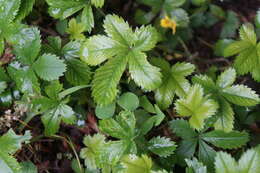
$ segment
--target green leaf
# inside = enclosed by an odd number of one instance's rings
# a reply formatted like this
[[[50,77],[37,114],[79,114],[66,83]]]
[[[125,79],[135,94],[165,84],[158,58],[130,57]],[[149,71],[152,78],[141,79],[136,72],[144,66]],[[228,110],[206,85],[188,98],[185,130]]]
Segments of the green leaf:
[[[234,104],[236,104],[242,106],[253,106],[259,103],[259,96],[254,92],[256,91],[251,90],[251,89],[244,85],[233,85],[233,86],[223,89],[221,95],[227,99],[229,101]]]
[[[95,135],[91,137],[92,136],[85,136],[83,142],[85,144],[86,148],[83,148],[80,153],[80,157],[85,160],[85,165],[90,169],[95,169],[97,168],[97,164],[96,164],[98,157],[102,152],[105,144],[105,136],[99,133]]]
[[[72,0],[46,0],[49,6],[49,12],[51,16],[55,18],[64,19],[72,15],[82,9],[86,3],[86,1],[84,0],[76,0],[78,1]]]
[[[239,160],[238,164],[239,166],[239,171],[242,173],[253,173],[260,172],[260,164],[259,166],[260,160],[260,148],[259,146],[256,148],[248,150],[243,154]]]
[[[112,58],[102,66],[96,70],[93,81],[92,92],[92,97],[93,95],[95,101],[100,105],[106,105],[114,101],[118,92],[117,86],[126,67],[127,62],[125,58],[119,57],[114,57],[116,58]]]
[[[15,35],[17,43],[18,44],[14,44],[14,52],[20,61],[25,64],[32,65],[37,57],[40,51],[41,45],[41,41],[40,32],[37,28],[33,27],[31,28],[25,28],[21,29],[19,33]]]
[[[0,94],[5,91],[5,90],[7,87],[7,83],[5,81],[1,82],[3,81],[0,81]]]
[[[196,150],[198,142],[198,139],[196,138],[191,138],[189,139],[181,140],[181,141],[178,145],[178,147],[176,151],[177,157],[183,160],[187,158],[191,158],[194,154]]]
[[[16,135],[14,131],[11,128],[7,133],[0,137],[0,172],[10,173],[14,173],[18,172],[21,168],[20,164],[17,161],[12,155],[18,150],[21,149],[22,145],[22,143],[27,142],[31,139],[31,135],[29,131],[26,131],[24,135],[22,136]]]
[[[244,41],[236,41],[232,43],[225,48],[224,53],[224,57],[227,57],[235,55],[251,47],[252,46],[250,42]]]
[[[158,34],[155,28],[151,26],[145,26],[147,27],[142,26],[142,27],[136,29],[134,35],[136,40],[135,42],[134,49],[140,51],[147,51],[152,49],[156,45],[158,38]]]
[[[66,60],[67,67],[67,71],[65,72],[65,76],[69,83],[70,83],[75,86],[80,85],[85,85],[89,83],[91,79],[92,75],[92,73],[88,65],[77,59],[71,59],[67,61]]]
[[[48,85],[45,87],[45,92],[49,98],[53,99],[54,100],[59,101],[60,99],[59,94],[61,90],[62,92],[63,86],[63,85],[59,83],[60,82],[56,80],[54,81],[53,81]]]
[[[81,85],[79,86],[75,86],[65,90],[59,93],[59,98],[60,100],[73,93],[84,88],[89,87],[88,85]]]
[[[207,167],[205,166],[195,158],[192,158],[192,160],[190,159],[185,159],[186,165],[187,163],[188,168],[186,168],[186,173],[207,173]]]
[[[18,12],[20,5],[21,1],[19,0],[2,0],[4,1],[0,1],[0,8],[1,6],[0,13],[0,28],[4,26],[2,25],[5,24],[12,22],[16,16]]]
[[[232,11],[227,11],[227,17],[221,32],[220,36],[221,38],[234,37],[239,26],[239,20],[236,13]]]
[[[84,40],[85,38],[84,34],[82,33],[86,30],[85,29],[84,23],[78,23],[75,18],[73,18],[69,21],[68,26],[67,32],[70,36],[70,39],[73,40]]]
[[[217,90],[215,82],[209,77],[206,75],[195,75],[194,77],[193,75],[192,81],[193,83],[201,85],[206,93],[216,92],[214,91]]]
[[[216,173],[235,173],[239,172],[237,168],[237,164],[235,160],[235,159],[232,158],[231,155],[228,154],[223,152],[219,152],[216,154],[215,163]]]
[[[38,171],[37,172],[37,167],[31,162],[24,162],[20,163],[21,167],[21,170],[17,173],[37,173]]]
[[[230,68],[226,70],[222,73],[221,74],[218,78],[216,83],[219,87],[224,88],[225,88],[232,85],[234,82],[236,78],[236,71],[232,68]]]
[[[94,26],[94,18],[92,10],[92,7],[89,5],[87,5],[83,10],[82,12],[81,19],[82,24],[85,26],[85,30],[90,33],[92,29]]]
[[[112,119],[112,118],[99,121],[99,126],[100,130],[108,134],[113,137],[121,139],[130,139],[135,136],[135,124],[136,122],[135,117],[133,113],[129,111],[122,111],[124,112],[120,112],[120,114],[116,116],[116,119]]]
[[[25,18],[32,10],[33,8],[34,3],[35,5],[35,0],[21,0],[21,4],[19,10],[19,11],[16,17],[16,20],[21,20]]]
[[[249,25],[242,25],[242,26],[239,31],[240,36],[241,40],[246,41],[252,44],[252,45],[256,45],[257,41],[257,39],[253,26]]]
[[[148,90],[148,91],[153,90],[159,87],[161,83],[161,74],[159,68],[152,66],[147,60],[146,54],[141,52],[135,51],[130,51],[128,55],[129,67],[129,71],[131,74],[131,76],[135,82],[137,84],[143,88],[143,89]]]
[[[130,47],[134,41],[133,34],[133,32],[128,23],[124,21],[121,17],[119,17],[116,15],[107,15],[104,21],[104,25],[103,26],[105,29],[105,31],[109,37],[113,38],[113,40],[114,40],[125,46]]]
[[[172,141],[168,138],[157,136],[159,137],[155,137],[151,139],[148,143],[148,149],[154,153],[160,156],[161,157],[167,157],[171,155],[175,151],[176,147],[175,142]]]
[[[60,125],[61,121],[65,122],[67,124],[71,124],[75,122],[75,119],[74,112],[71,107],[62,103],[61,103],[49,110],[47,110],[41,118],[45,128],[45,132],[44,130],[45,135],[49,136],[53,135],[58,132]]]
[[[60,60],[57,56],[49,54],[43,54],[43,55],[39,57],[37,61],[33,64],[33,68],[39,77],[43,79],[48,81],[57,79],[61,76],[63,75],[63,74],[66,70],[66,66],[63,61],[64,60]]]
[[[104,106],[96,106],[95,113],[98,118],[103,119],[111,118],[114,114],[115,112],[116,104],[114,103],[109,104]]]
[[[85,62],[90,65],[96,65],[100,64],[106,60],[118,54],[120,54],[120,48],[122,49],[118,44],[118,43],[108,37],[99,35],[95,35],[95,36],[89,38],[82,46],[80,53],[80,58]]]
[[[146,110],[146,111],[151,113],[155,113],[155,109],[153,105],[152,104],[144,94],[139,100],[140,100],[140,106]]]
[[[97,8],[101,8],[104,4],[104,0],[91,0],[91,4],[95,6]]]
[[[120,96],[117,102],[120,106],[126,110],[133,111],[139,106],[139,100],[137,96],[134,93],[128,92]]]
[[[172,120],[170,123],[170,129],[175,133],[176,133],[177,136],[179,136],[184,139],[188,139],[193,138],[197,136],[197,134],[190,126],[188,122],[182,119],[178,119],[176,120]]]
[[[219,40],[215,43],[214,48],[214,55],[219,56],[225,56],[225,53],[228,53],[224,51],[226,51],[228,46],[230,46],[233,42],[234,44],[234,40],[230,39],[223,39]]]
[[[153,164],[151,159],[146,155],[141,155],[143,156],[139,157],[135,155],[128,155],[124,157],[123,157],[121,161],[122,161],[122,165],[123,165],[125,169],[122,171],[125,173],[150,173]]]
[[[79,53],[81,45],[81,43],[77,41],[72,41],[68,43],[62,48],[61,52],[62,56],[63,57],[68,60],[73,58],[77,58],[79,57]]]
[[[190,86],[188,81],[185,77],[189,75],[194,71],[195,67],[195,66],[189,63],[177,63],[173,66],[172,66],[171,70],[167,68],[170,65],[164,60],[160,60],[165,62],[158,63],[156,66],[162,67],[162,75],[163,73],[162,83],[160,87],[155,91],[155,98],[161,108],[164,109],[168,108],[171,103],[172,103],[174,96],[175,92],[179,97],[185,97],[187,92],[188,92]],[[167,65],[167,66],[164,65],[168,64]]]
[[[0,55],[1,57],[5,49],[5,42],[3,38],[0,38]]]
[[[216,113],[217,120],[214,125],[214,128],[217,130],[224,130],[222,131],[228,132],[232,131],[234,122],[234,114],[233,110],[231,106],[224,98],[220,98],[220,100],[218,100],[219,106],[219,108],[217,114]]]
[[[228,133],[226,133],[223,131],[212,131],[201,135],[202,139],[218,147],[220,147],[226,149],[232,149],[236,148],[241,147],[246,144],[249,140],[249,138],[248,133],[244,132],[233,131]]]
[[[185,98],[182,98],[176,101],[175,106],[177,112],[179,116],[191,116],[189,122],[192,127],[199,130],[203,128],[204,126],[204,120],[215,114],[218,108],[218,104],[214,101],[203,96],[203,90],[201,86],[196,84],[190,88],[189,93]]]
[[[199,151],[198,156],[199,160],[203,162],[209,169],[209,170],[213,170],[214,166],[214,159],[216,154],[215,150],[206,143],[204,141],[200,140],[199,143]]]
[[[259,8],[255,17],[255,24],[257,28],[260,28],[260,11]]]

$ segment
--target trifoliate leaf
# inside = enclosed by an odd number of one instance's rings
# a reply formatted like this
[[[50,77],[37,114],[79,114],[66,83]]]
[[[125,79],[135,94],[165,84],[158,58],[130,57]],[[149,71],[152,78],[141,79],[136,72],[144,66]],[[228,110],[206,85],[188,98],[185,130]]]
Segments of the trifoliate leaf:
[[[61,76],[63,75],[63,74],[66,70],[66,66],[63,61],[58,58],[57,56],[49,54],[43,54],[43,55],[39,57],[37,61],[33,64],[33,68],[38,76],[43,79],[48,81],[57,79]]]
[[[140,157],[130,154],[132,155],[128,155],[124,157],[123,157],[121,161],[124,168],[123,173],[150,173],[151,171],[152,165],[153,165],[152,161],[147,155],[143,155]]]
[[[35,3],[35,0],[21,0],[21,4],[19,10],[19,11],[16,17],[16,20],[21,20],[23,19],[32,11],[34,3]]]
[[[244,85],[233,85],[233,86],[223,89],[221,95],[224,97],[229,101],[234,104],[236,104],[242,106],[253,106],[259,103],[260,100],[258,95],[252,90],[246,86]]]
[[[129,70],[131,74],[131,76],[135,82],[136,83],[144,89],[147,90],[153,90],[159,87],[161,83],[161,76],[160,69],[151,65],[147,60],[146,54],[141,52],[135,51],[131,51],[128,55],[127,57],[129,61]]]
[[[185,159],[186,165],[187,163],[188,168],[186,168],[186,173],[207,173],[207,167],[203,165],[204,164],[200,162],[195,158],[191,158],[193,159]]]
[[[62,103],[45,112],[41,118],[45,128],[44,134],[48,136],[53,135],[59,130],[60,124],[62,121],[68,124],[71,124],[75,122],[75,119],[74,112],[71,107]]]
[[[181,116],[191,116],[189,122],[192,127],[199,130],[203,128],[204,126],[204,120],[215,114],[218,108],[218,104],[213,100],[206,98],[208,97],[203,96],[203,90],[201,86],[196,84],[190,88],[189,93],[185,98],[182,98],[176,101],[175,106],[177,113]]]
[[[117,86],[126,67],[127,62],[125,58],[119,57],[114,57],[116,58],[112,58],[102,66],[96,71],[94,76],[92,90],[92,97],[93,95],[95,101],[100,105],[106,105],[111,103],[115,99],[118,92]]]
[[[182,119],[178,119],[176,120],[172,120],[170,123],[170,127],[173,132],[177,134],[175,135],[182,137],[180,138],[187,139],[192,138],[197,136],[197,134],[190,126],[188,122]]]
[[[106,119],[99,121],[99,126],[100,130],[108,134],[113,137],[121,139],[130,139],[135,136],[135,124],[136,122],[135,117],[133,113],[128,111],[122,111],[124,112],[120,112],[120,114],[116,116],[116,119],[110,118],[111,119]]]
[[[90,169],[95,169],[97,168],[97,164],[98,156],[102,154],[104,146],[106,142],[105,141],[105,136],[101,134],[97,133],[99,134],[97,134],[93,136],[88,136],[84,137],[83,143],[85,144],[86,148],[83,148],[80,153],[81,158],[85,160],[85,165]]]
[[[148,149],[154,153],[160,156],[161,157],[167,157],[172,154],[173,154],[174,150],[175,152],[176,147],[175,142],[172,141],[168,138],[157,136],[159,137],[155,137],[151,139],[148,143]]]
[[[91,4],[95,6],[97,8],[101,8],[104,4],[104,0],[91,0]]]
[[[82,9],[86,3],[86,1],[84,0],[76,0],[78,1],[72,0],[46,0],[49,6],[49,13],[52,17],[62,19],[64,19],[72,15]]]
[[[120,106],[126,110],[134,111],[139,105],[139,100],[137,96],[134,93],[128,92],[120,96],[117,102]]]
[[[87,5],[83,10],[81,16],[81,22],[84,26],[86,31],[90,33],[92,29],[94,26],[94,18],[92,10],[92,7],[89,5]]]
[[[85,85],[89,83],[91,79],[92,73],[90,70],[89,66],[81,61],[77,59],[68,59],[70,60],[66,61],[67,67],[67,71],[65,72],[65,76],[69,83],[70,83],[75,86],[80,85]]]
[[[19,33],[15,35],[16,39],[16,44],[14,44],[14,52],[18,58],[18,60],[25,64],[30,65],[32,65],[37,57],[40,51],[41,45],[40,31],[37,28],[33,27],[31,28],[25,28],[21,29]]]
[[[249,140],[249,138],[248,133],[244,132],[232,131],[228,133],[227,133],[223,131],[212,131],[207,133],[206,133],[201,136],[203,140],[204,140],[218,147],[220,147],[226,149],[232,149],[240,147],[246,144]]]
[[[67,32],[70,36],[70,39],[73,40],[84,40],[85,38],[84,34],[82,33],[86,30],[85,29],[84,23],[77,23],[76,19],[74,18],[72,18],[69,22]]]
[[[0,137],[0,172],[9,173],[17,173],[21,168],[20,164],[17,161],[12,155],[18,150],[21,149],[22,145],[22,143],[27,142],[31,139],[31,135],[29,131],[26,131],[24,135],[22,136],[16,135],[14,131],[11,128],[7,133]]]
[[[223,152],[218,152],[215,159],[215,167],[216,173],[236,173],[238,172],[237,165],[236,161],[228,154]]]

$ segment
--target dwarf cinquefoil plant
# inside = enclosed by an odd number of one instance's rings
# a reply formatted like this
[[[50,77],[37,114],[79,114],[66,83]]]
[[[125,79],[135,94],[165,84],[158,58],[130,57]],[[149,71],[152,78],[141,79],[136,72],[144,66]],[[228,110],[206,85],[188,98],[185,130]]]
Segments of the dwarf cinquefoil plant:
[[[111,103],[115,98],[118,91],[117,86],[128,64],[129,71],[136,84],[147,90],[155,90],[161,83],[161,73],[159,72],[159,68],[153,66],[147,61],[147,57],[144,52],[152,49],[155,45],[157,41],[157,32],[153,27],[149,26],[138,28],[134,32],[123,19],[115,15],[107,15],[104,21],[104,26],[107,36],[103,35],[97,35],[89,38],[82,47],[81,54],[81,59],[89,65],[98,65],[107,60],[107,62],[96,70],[93,81],[92,92],[93,99],[100,105],[105,105]]]
[[[260,72],[259,68],[260,64],[259,60],[260,58],[260,45],[259,41],[257,44],[257,37],[252,26],[243,25],[240,29],[239,31],[240,37],[241,40],[237,41],[231,44],[225,49],[224,54],[225,57],[233,56],[238,54],[238,55],[235,60],[234,65],[235,69],[237,70],[238,74],[243,75],[248,73],[252,73],[251,74],[254,79],[255,80],[259,82],[260,80]]]
[[[235,81],[236,77],[236,72],[233,68],[229,68],[219,75],[215,83],[212,79],[205,75],[197,75],[192,78],[193,82],[201,85],[206,93],[211,95],[212,98],[219,104],[219,108],[216,114],[216,121],[214,125],[215,129],[219,129],[228,132],[233,129],[234,119],[234,112],[232,108],[231,104],[242,106],[253,106],[259,103],[259,96],[251,89],[244,85],[232,85]]]

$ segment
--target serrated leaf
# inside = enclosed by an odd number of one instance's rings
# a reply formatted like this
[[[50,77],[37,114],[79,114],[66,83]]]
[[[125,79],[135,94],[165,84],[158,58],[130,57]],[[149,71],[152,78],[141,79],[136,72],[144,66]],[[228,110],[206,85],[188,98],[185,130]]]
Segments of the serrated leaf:
[[[134,111],[139,105],[139,100],[137,96],[134,93],[128,92],[126,93],[125,93],[119,97],[119,100],[118,98],[117,102],[120,106],[126,110]]]
[[[109,37],[113,38],[113,40],[114,40],[125,46],[130,47],[133,42],[134,42],[133,33],[133,32],[128,23],[124,21],[121,17],[119,17],[116,15],[107,15],[104,21],[104,25],[103,26],[105,29],[105,31]]]
[[[75,122],[75,119],[74,112],[71,107],[62,103],[61,103],[51,109],[46,111],[41,118],[45,128],[44,133],[48,136],[54,135],[59,130],[60,124],[62,121],[68,124],[71,124]]]
[[[186,159],[187,158],[191,158],[194,154],[196,150],[198,143],[198,139],[196,138],[191,138],[189,139],[181,140],[181,141],[178,145],[178,147],[176,151],[177,157],[181,159],[182,160]]]
[[[238,172],[237,165],[236,161],[228,154],[223,152],[218,152],[216,155],[215,161],[215,165],[216,173],[236,173]]]
[[[167,157],[172,154],[173,154],[174,150],[175,152],[176,147],[175,142],[172,141],[168,138],[157,136],[159,137],[155,137],[151,139],[148,143],[148,149],[154,153],[160,156],[161,157]]]
[[[252,45],[256,45],[257,39],[253,26],[249,25],[242,25],[242,26],[239,31],[240,38],[244,41],[250,42]]]
[[[89,5],[88,5],[85,7],[84,8],[82,12],[81,19],[81,23],[85,26],[85,30],[90,33],[92,29],[94,26],[94,18],[92,10],[92,7]]]
[[[136,29],[134,35],[136,40],[135,42],[134,49],[140,51],[147,51],[152,49],[156,45],[158,38],[158,34],[156,30],[156,29],[151,26],[145,26],[147,27],[142,26],[142,27]]]
[[[226,70],[218,76],[218,78],[216,82],[217,85],[222,88],[225,88],[232,85],[234,82],[236,78],[236,71],[232,68],[230,68]]]
[[[215,150],[206,143],[204,141],[200,140],[199,141],[199,151],[198,156],[199,160],[203,162],[206,166],[207,164],[208,169],[211,170],[213,170],[214,166],[214,159],[216,154]],[[211,172],[213,171],[209,171]]]
[[[18,149],[21,149],[22,145],[22,143],[27,142],[31,139],[31,135],[29,131],[26,131],[24,135],[20,136],[15,134],[15,133],[11,128],[7,133],[0,137],[0,172],[10,173],[14,173],[18,172],[21,168],[21,167],[15,158],[10,155],[14,154]]]
[[[20,163],[21,167],[21,170],[17,173],[37,173],[38,171],[37,172],[37,167],[31,162],[24,162]]]
[[[48,10],[51,16],[55,18],[64,19],[72,15],[82,9],[86,3],[86,1],[84,0],[76,0],[78,1],[72,0],[46,0],[49,6],[49,10]]]
[[[45,87],[45,92],[49,98],[53,99],[54,100],[59,100],[59,94],[62,90],[63,89],[63,85],[56,80],[57,81],[52,81],[50,84]]]
[[[260,164],[259,166],[260,160],[260,149],[259,145],[257,148],[247,150],[241,157],[239,160],[238,164],[239,166],[239,171],[242,173],[253,173],[260,172]]]
[[[192,138],[196,136],[197,136],[197,134],[190,126],[188,122],[182,119],[178,119],[176,120],[172,120],[170,123],[170,127],[173,132],[177,134],[175,135],[182,137],[183,139],[187,139]]]
[[[72,41],[68,43],[62,48],[61,52],[61,56],[68,60],[68,59],[77,58],[79,57],[79,53],[81,45],[81,43],[77,41]]]
[[[126,67],[127,62],[125,58],[119,57],[114,57],[116,58],[112,58],[102,66],[96,71],[94,76],[92,88],[92,97],[93,95],[95,101],[100,105],[106,105],[112,102],[116,97],[118,91],[117,86],[124,71]]]
[[[92,75],[92,73],[88,65],[77,59],[71,59],[67,61],[66,60],[67,67],[67,71],[65,72],[65,76],[69,83],[70,83],[75,86],[80,85],[85,85],[89,83],[91,79]]]
[[[150,173],[153,164],[151,159],[146,155],[141,155],[143,156],[139,157],[135,155],[128,155],[124,157],[123,157],[121,162],[125,168],[123,171],[125,173]]]
[[[151,90],[153,90],[159,87],[161,83],[161,76],[160,69],[151,65],[147,60],[146,54],[141,52],[135,51],[131,51],[127,56],[129,64],[129,70],[131,74],[131,76],[135,82],[136,83],[143,88],[150,91]]]
[[[234,104],[236,104],[242,106],[251,106],[255,105],[259,103],[259,96],[254,92],[256,91],[251,90],[251,89],[244,85],[233,85],[233,86],[223,89],[221,95],[227,99],[229,101]]]
[[[108,37],[100,35],[96,35],[94,36],[89,38],[82,46],[80,53],[80,58],[85,62],[90,65],[97,65],[101,63],[110,58],[111,58],[119,53],[120,53],[120,48],[122,47],[119,47],[117,42]]]
[[[246,144],[249,140],[249,138],[248,133],[244,132],[232,131],[228,133],[227,133],[223,131],[212,131],[207,133],[206,133],[201,136],[203,140],[204,140],[218,147],[220,147],[226,149],[232,149],[240,147]]]
[[[84,34],[82,33],[85,31],[85,27],[84,25],[86,24],[82,23],[78,23],[75,18],[73,18],[69,21],[68,26],[68,28],[66,32],[70,35],[70,39],[73,40],[84,40],[85,38]]]
[[[101,8],[104,4],[104,0],[91,0],[91,4],[95,6],[97,8]]]
[[[4,1],[0,1],[0,8],[1,6],[0,13],[0,28],[5,26],[2,25],[4,24],[7,24],[13,21],[17,14],[20,6],[21,1],[19,0],[2,0]]]
[[[124,112],[120,112],[120,114],[116,116],[116,119],[110,118],[111,119],[106,119],[99,121],[99,126],[100,130],[108,134],[113,137],[121,139],[130,139],[135,136],[135,124],[136,122],[135,117],[133,113],[128,111],[122,111]]]
[[[185,98],[182,98],[176,101],[175,106],[177,112],[179,116],[191,116],[189,122],[192,127],[199,130],[203,128],[204,126],[204,120],[215,114],[218,108],[218,104],[214,101],[204,96],[203,95],[203,90],[201,86],[196,84],[190,88],[189,93]]]
[[[43,54],[43,55],[39,57],[35,63],[33,64],[33,68],[37,75],[41,78],[48,81],[57,79],[61,76],[63,75],[63,74],[66,70],[66,66],[63,61],[64,60],[60,60],[57,56],[49,54]]]
[[[198,84],[202,86],[205,92],[208,93],[214,92],[215,89],[216,91],[216,85],[214,81],[209,77],[206,75],[195,75],[194,77],[193,75],[192,81],[194,84]]]
[[[14,52],[20,61],[25,64],[32,65],[37,57],[40,51],[41,45],[41,39],[40,32],[37,28],[33,27],[31,28],[24,28],[20,30],[18,34],[15,35],[16,39],[16,44],[14,44]]]
[[[219,108],[217,114],[216,113],[217,120],[214,124],[214,128],[217,130],[222,130],[226,132],[228,132],[232,131],[234,122],[234,114],[233,110],[231,106],[225,99],[221,98],[218,102],[219,104]]]
[[[227,57],[235,55],[251,47],[251,46],[250,42],[244,41],[236,41],[232,43],[225,48],[224,53],[224,57]]]
[[[17,15],[16,18],[16,20],[21,20],[25,18],[32,10],[33,8],[34,3],[35,5],[35,0],[21,0],[21,4]]]
[[[193,159],[185,159],[186,165],[187,163],[188,168],[186,168],[186,173],[207,173],[207,167],[205,166],[195,158],[191,158]]]

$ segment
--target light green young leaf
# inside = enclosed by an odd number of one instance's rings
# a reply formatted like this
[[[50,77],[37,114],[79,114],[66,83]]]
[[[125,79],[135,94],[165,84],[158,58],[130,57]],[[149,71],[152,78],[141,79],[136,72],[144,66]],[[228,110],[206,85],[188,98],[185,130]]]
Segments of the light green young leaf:
[[[94,26],[94,18],[92,10],[92,7],[90,5],[86,5],[86,6],[83,10],[81,16],[81,22],[84,26],[86,31],[90,33],[92,29]]]
[[[204,121],[207,117],[208,118],[216,113],[218,108],[218,104],[213,100],[206,98],[208,97],[203,96],[203,90],[201,86],[196,84],[190,88],[189,93],[185,98],[182,98],[176,101],[175,106],[177,113],[181,116],[191,116],[189,122],[192,127],[198,130],[202,129],[204,126]]]
[[[67,32],[70,36],[70,39],[73,40],[84,40],[85,38],[84,34],[82,33],[86,30],[85,29],[84,23],[78,23],[75,18],[72,18],[69,22]]]
[[[241,157],[238,163],[239,167],[239,171],[242,173],[255,173],[260,172],[260,148],[259,146],[256,148],[247,150]]]
[[[63,61],[64,60],[60,60],[57,56],[49,54],[43,54],[43,55],[39,57],[35,63],[33,64],[33,68],[37,75],[41,78],[45,80],[49,81],[57,79],[61,76],[63,75],[63,74],[66,70],[66,66]]]
[[[256,45],[257,41],[257,39],[254,29],[252,25],[242,25],[242,26],[239,31],[240,37],[243,41],[245,41],[249,42],[253,45]]]
[[[175,151],[176,147],[175,142],[172,141],[168,138],[157,136],[159,137],[155,137],[151,139],[148,143],[148,149],[154,153],[160,156],[161,157],[167,157],[171,155]]]
[[[17,173],[21,168],[20,164],[17,161],[12,155],[18,150],[21,149],[22,145],[22,143],[27,142],[31,139],[31,135],[29,131],[26,131],[24,135],[20,136],[15,134],[15,133],[11,128],[7,133],[0,137],[0,172],[9,173]]]
[[[249,140],[249,138],[248,133],[244,132],[232,131],[228,133],[227,133],[223,131],[212,131],[201,135],[202,139],[218,147],[220,147],[226,149],[232,149],[236,148],[241,147],[246,144]]]
[[[96,8],[100,8],[104,5],[104,1],[106,0],[91,0],[91,4],[95,6]]]
[[[252,90],[246,86],[244,85],[233,85],[233,86],[223,89],[221,95],[224,97],[229,101],[234,104],[236,104],[242,106],[253,106],[259,103],[260,100],[258,95]]]
[[[215,161],[215,165],[216,173],[237,173],[238,171],[237,167],[238,167],[236,162],[235,159],[234,159],[228,154],[223,152],[219,152],[216,154]]]
[[[236,78],[236,71],[232,68],[230,68],[226,70],[222,73],[220,74],[222,75],[218,76],[218,78],[216,82],[217,85],[222,88],[225,88],[232,85],[234,82]]]
[[[152,161],[147,155],[143,155],[140,157],[139,157],[135,155],[128,155],[124,157],[123,157],[121,161],[123,166],[125,167],[125,170],[123,170],[123,173],[150,173],[153,165]]]

